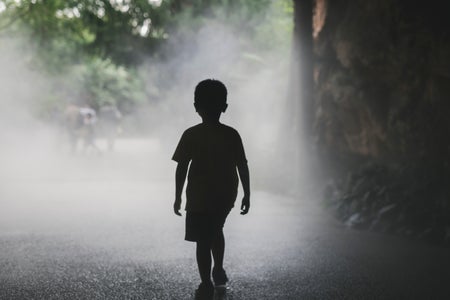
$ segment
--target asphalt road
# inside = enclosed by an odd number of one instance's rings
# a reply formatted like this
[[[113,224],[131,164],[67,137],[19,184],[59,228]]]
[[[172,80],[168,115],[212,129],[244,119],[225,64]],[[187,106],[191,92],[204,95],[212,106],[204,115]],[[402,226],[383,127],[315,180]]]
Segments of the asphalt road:
[[[41,159],[23,157],[19,162],[4,157],[0,176],[0,299],[193,299],[193,293],[199,282],[195,260],[195,244],[183,241],[184,219],[173,215],[171,210],[174,188],[170,179],[175,166],[163,156],[157,157],[161,147],[153,142],[137,141],[118,142],[118,152],[111,154],[48,158],[43,153]],[[226,248],[225,266],[231,281],[225,295],[215,295],[217,299],[450,299],[450,250],[392,237],[348,229],[331,218],[314,199],[306,197],[293,198],[279,195],[262,190],[255,190],[252,195],[252,205],[250,214],[242,217],[235,208],[225,224]]]

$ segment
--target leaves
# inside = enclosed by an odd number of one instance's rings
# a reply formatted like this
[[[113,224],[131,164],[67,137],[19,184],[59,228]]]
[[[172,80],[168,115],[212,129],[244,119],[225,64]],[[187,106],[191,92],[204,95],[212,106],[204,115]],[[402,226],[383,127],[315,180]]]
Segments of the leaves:
[[[289,48],[290,32],[292,28],[292,0],[254,0],[240,1],[218,0],[14,0],[3,0],[4,10],[0,14],[0,36],[20,36],[25,38],[27,48],[32,50],[32,55],[27,55],[30,65],[35,69],[54,78],[63,77],[69,73],[71,79],[64,82],[64,93],[75,99],[77,93],[81,100],[97,107],[109,102],[114,102],[123,108],[132,106],[140,101],[150,101],[145,92],[141,77],[136,70],[150,59],[157,63],[172,59],[174,55],[179,55],[176,45],[195,40],[200,29],[212,23],[225,27],[235,33],[243,53],[243,61],[250,63],[259,63],[265,61],[260,53],[281,47]],[[65,98],[49,94],[49,99]],[[176,49],[168,52],[169,48]]]

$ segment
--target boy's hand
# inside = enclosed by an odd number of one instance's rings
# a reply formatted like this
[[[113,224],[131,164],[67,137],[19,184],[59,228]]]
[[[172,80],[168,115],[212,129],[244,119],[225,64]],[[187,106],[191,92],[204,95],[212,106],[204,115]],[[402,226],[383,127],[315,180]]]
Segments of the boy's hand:
[[[243,215],[247,214],[249,210],[250,206],[250,200],[249,196],[244,196],[242,200],[241,209],[241,210],[240,214]]]
[[[181,203],[181,199],[176,199],[173,206],[174,212],[176,215],[181,216],[182,216],[180,212]]]

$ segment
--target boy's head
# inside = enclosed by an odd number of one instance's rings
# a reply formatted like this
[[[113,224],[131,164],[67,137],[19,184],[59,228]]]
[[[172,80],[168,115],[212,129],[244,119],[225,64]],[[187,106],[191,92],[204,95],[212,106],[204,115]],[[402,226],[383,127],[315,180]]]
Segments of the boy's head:
[[[203,118],[203,114],[210,116],[220,116],[220,113],[225,112],[227,105],[226,101],[227,99],[227,90],[224,84],[218,80],[212,79],[207,79],[198,83],[195,89],[194,96],[194,105],[197,111]]]

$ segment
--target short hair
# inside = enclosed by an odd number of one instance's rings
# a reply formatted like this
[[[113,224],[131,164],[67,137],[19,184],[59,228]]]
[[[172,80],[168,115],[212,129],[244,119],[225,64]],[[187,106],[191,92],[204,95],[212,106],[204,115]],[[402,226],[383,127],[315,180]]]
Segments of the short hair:
[[[218,110],[223,108],[227,101],[227,90],[225,86],[221,81],[213,79],[207,79],[198,83],[195,89],[194,96],[194,101],[196,105],[204,109],[209,110]]]

